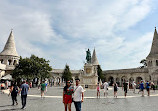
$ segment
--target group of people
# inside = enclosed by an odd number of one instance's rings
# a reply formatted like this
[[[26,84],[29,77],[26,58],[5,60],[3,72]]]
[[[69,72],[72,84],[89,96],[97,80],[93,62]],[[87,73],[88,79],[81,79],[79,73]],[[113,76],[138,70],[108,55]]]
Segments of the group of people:
[[[71,84],[70,80],[68,80],[66,81],[66,85],[63,90],[63,102],[65,107],[65,111],[67,111],[67,109],[70,111],[71,111],[71,105],[73,101],[76,109],[76,111],[81,111],[81,104],[84,100],[84,90],[82,86],[80,84],[80,79],[76,79],[75,82],[76,80],[76,84],[75,86],[71,86]]]
[[[26,107],[26,101],[29,88],[29,85],[27,84],[26,83],[25,79],[22,83],[22,86],[21,84],[20,88],[16,85],[18,84],[13,82],[10,88],[10,91],[8,96],[11,95],[12,99],[12,104],[13,106],[16,102],[16,105],[18,105],[17,99],[17,95],[21,93],[21,98],[22,108],[20,109],[25,109]]]
[[[146,89],[148,94],[148,96],[150,96],[150,92],[151,86],[155,92],[155,87],[153,82],[146,81],[146,83],[144,83],[143,79],[140,84],[138,84],[138,89],[139,87],[138,95],[140,91],[141,93],[142,91],[142,96],[144,96],[144,89]],[[126,97],[127,96],[127,92],[129,87],[128,88],[129,83],[125,80],[122,84],[122,90],[124,90],[124,96]],[[105,81],[102,86],[103,86],[104,92],[104,97],[107,97],[108,93],[108,89],[109,85],[108,82]],[[114,97],[118,98],[117,97],[117,92],[119,88],[117,83],[114,82],[112,85],[113,85],[114,95]],[[97,98],[100,98],[100,85],[98,82],[97,87]],[[133,80],[132,86],[133,90],[133,92],[134,94],[137,87],[136,85],[137,85]]]

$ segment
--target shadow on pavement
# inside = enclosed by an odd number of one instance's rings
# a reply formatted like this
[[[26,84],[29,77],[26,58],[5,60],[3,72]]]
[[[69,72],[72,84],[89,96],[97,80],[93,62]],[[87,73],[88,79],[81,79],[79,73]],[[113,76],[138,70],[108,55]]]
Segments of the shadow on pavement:
[[[10,111],[17,110],[21,110],[21,108],[15,108],[11,109],[5,109],[0,111]]]
[[[2,105],[4,106],[0,106],[1,107],[6,107],[11,106],[13,105]]]

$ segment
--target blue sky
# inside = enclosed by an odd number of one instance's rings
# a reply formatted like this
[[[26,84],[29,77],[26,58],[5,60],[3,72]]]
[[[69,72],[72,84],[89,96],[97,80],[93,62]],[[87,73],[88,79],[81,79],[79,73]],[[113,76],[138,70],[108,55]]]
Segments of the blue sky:
[[[158,2],[157,0],[46,0],[48,1],[42,0],[0,0],[0,45],[0,50],[2,50],[9,35],[11,27],[13,28],[18,54],[24,57],[29,57],[32,53],[40,57],[43,57],[50,61],[50,65],[55,68],[63,69],[66,63],[70,66],[71,69],[82,69],[85,61],[86,54],[86,50],[90,48],[92,54],[94,47],[95,47],[99,63],[104,70],[118,69],[133,68],[140,66],[139,62],[146,57],[149,53],[151,46],[155,26],[158,26],[158,14],[157,16],[158,8],[156,5]]]

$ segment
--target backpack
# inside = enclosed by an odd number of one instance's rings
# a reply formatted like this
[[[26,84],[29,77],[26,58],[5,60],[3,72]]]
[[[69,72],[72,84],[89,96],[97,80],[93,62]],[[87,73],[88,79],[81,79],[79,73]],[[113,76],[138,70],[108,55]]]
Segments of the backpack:
[[[18,87],[16,86],[14,86],[13,91],[13,93],[18,93]]]

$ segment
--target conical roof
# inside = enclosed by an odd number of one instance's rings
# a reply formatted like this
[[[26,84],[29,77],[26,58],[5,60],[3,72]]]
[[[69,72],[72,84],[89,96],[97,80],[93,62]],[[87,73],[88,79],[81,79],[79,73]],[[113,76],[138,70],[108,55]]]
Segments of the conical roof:
[[[94,48],[92,57],[92,61],[91,59],[93,65],[99,65],[99,64],[96,54],[95,48]]]
[[[18,56],[15,45],[15,42],[12,30],[11,31],[11,32],[7,41],[3,50],[0,54],[1,55],[5,55]]]

